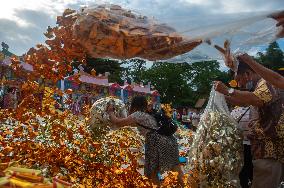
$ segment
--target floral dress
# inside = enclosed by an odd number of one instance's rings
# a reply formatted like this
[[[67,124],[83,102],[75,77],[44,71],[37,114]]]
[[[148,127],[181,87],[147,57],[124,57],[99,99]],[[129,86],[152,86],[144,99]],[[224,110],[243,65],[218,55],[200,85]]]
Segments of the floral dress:
[[[145,138],[145,159],[144,174],[149,177],[153,171],[158,171],[162,173],[169,170],[173,170],[173,168],[179,164],[179,153],[177,139],[173,136],[167,136],[161,135],[157,133],[153,129],[158,129],[156,121],[152,116],[147,113],[137,111],[130,115],[136,122],[139,126],[138,127],[139,130]]]

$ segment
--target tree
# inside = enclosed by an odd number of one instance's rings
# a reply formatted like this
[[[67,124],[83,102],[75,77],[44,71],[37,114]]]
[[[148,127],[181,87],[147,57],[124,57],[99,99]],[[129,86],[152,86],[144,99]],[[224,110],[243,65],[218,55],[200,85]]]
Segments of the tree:
[[[213,80],[220,80],[226,83],[230,80],[229,74],[219,70],[220,67],[218,61],[197,62],[192,64],[184,63],[178,64],[163,62],[156,62],[147,70],[146,61],[139,59],[132,59],[127,61],[119,62],[114,60],[104,59],[87,58],[87,63],[84,67],[85,72],[91,73],[91,69],[95,69],[98,74],[108,72],[112,73],[109,78],[110,82],[117,82],[122,84],[125,79],[131,80],[137,83],[143,82],[145,84],[150,81],[153,87],[159,91],[163,103],[171,103],[175,106],[193,106],[199,98],[207,98],[211,89]],[[73,63],[74,67],[78,67],[80,64]]]
[[[188,71],[188,75],[189,83],[191,87],[195,92],[196,101],[199,98],[207,98],[211,89],[213,81],[218,80],[223,82],[227,84],[230,79],[230,77],[228,73],[220,71],[220,67],[219,62],[215,61],[205,61],[201,62],[196,62],[190,65],[190,71]]]
[[[141,59],[130,59],[132,60],[123,61],[123,66],[127,67],[124,70],[123,76],[130,84],[131,82],[132,81],[138,83],[142,81],[143,81],[143,75],[147,69],[146,66],[146,61]]]
[[[175,106],[193,106],[199,98],[207,98],[211,89],[213,80],[219,80],[228,83],[230,79],[230,77],[228,73],[219,70],[220,67],[218,61],[209,61],[205,62],[198,62],[191,64],[185,63],[179,64],[165,63],[167,62],[159,63],[154,63],[152,67],[147,70],[143,72],[142,80],[145,82],[151,82],[154,87],[160,92],[162,101],[164,103],[171,103]]]
[[[151,68],[144,72],[143,77],[144,82],[151,82],[154,87],[158,90],[161,95],[161,99],[163,103],[172,103],[176,106],[192,104],[194,101],[191,96],[193,95],[192,90],[187,82],[187,71],[190,65],[186,63],[180,64],[164,63],[154,63]]]
[[[259,51],[257,60],[261,63],[268,68],[272,69],[273,70],[277,70],[284,67],[284,57],[283,52],[280,48],[277,42],[274,42],[270,44],[266,50],[266,52],[264,53],[260,52]]]
[[[86,65],[82,66],[84,67],[84,71],[88,73],[91,73],[92,68],[93,69],[95,70],[97,74],[104,74],[105,72],[109,72],[110,74],[109,78],[109,82],[116,82],[120,84],[123,84],[123,71],[126,69],[121,66],[122,62],[121,64],[119,61],[107,59],[95,58],[88,57],[86,60]],[[74,68],[78,68],[79,64],[78,63],[74,63]]]

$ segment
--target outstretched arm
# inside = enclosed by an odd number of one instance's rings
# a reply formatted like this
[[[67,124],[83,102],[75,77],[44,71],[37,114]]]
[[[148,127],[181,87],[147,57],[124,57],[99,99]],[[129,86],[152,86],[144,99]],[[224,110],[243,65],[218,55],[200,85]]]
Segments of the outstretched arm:
[[[273,85],[278,88],[283,89],[284,89],[284,77],[277,73],[265,67],[258,63],[252,58],[247,54],[244,54],[238,57],[240,59],[247,64],[260,76],[265,80]]]
[[[111,122],[120,127],[132,125],[135,125],[135,120],[130,116],[129,116],[125,118],[119,118],[115,116],[114,111],[114,106],[110,104],[109,104],[107,108],[107,111],[109,115],[110,119]]]
[[[255,106],[260,107],[263,105],[263,101],[252,92],[235,90],[234,91],[229,97],[226,97],[227,101],[234,105],[243,106],[247,106],[251,105]],[[215,90],[227,96],[229,95],[228,87],[226,85],[219,81],[218,81],[214,83],[214,86]]]
[[[132,125],[135,125],[135,120],[130,116],[129,116],[125,118],[118,118],[113,114],[115,113],[111,112],[109,113],[110,119],[110,121],[116,125],[120,127]]]

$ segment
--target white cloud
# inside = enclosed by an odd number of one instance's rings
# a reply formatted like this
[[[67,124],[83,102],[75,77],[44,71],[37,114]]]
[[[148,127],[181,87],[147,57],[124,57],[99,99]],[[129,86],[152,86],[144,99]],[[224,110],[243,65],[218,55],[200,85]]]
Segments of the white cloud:
[[[15,22],[21,26],[28,27],[32,23],[30,23],[18,16],[17,17],[17,12],[20,10],[28,10],[39,11],[47,14],[54,19],[55,19],[57,15],[61,13],[66,8],[71,5],[76,4],[80,1],[78,0],[7,0],[9,1],[5,1],[1,2],[0,13],[0,19],[7,19],[15,21]]]
[[[210,0],[183,0],[184,2],[197,5],[201,5],[202,6],[210,4],[212,1],[210,3]]]
[[[251,56],[256,56],[258,52],[264,52],[265,51],[265,47],[264,47],[256,46],[258,47],[253,47],[246,52]]]

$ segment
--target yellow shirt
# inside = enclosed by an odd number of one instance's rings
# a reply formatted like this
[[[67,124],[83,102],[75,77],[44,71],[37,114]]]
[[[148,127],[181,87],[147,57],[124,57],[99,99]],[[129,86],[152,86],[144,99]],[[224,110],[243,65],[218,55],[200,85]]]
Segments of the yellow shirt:
[[[250,125],[251,130],[251,134],[252,152],[255,159],[259,159],[270,158],[278,160],[284,163],[284,110],[283,106],[284,102],[283,100],[284,98],[282,95],[282,101],[277,99],[281,96],[280,90],[275,88],[264,80],[262,78],[257,85],[253,95],[257,96],[263,102],[263,106],[258,108],[256,107],[252,107],[253,114],[252,121]],[[265,111],[268,114],[264,114]],[[273,112],[270,110],[272,108]]]

